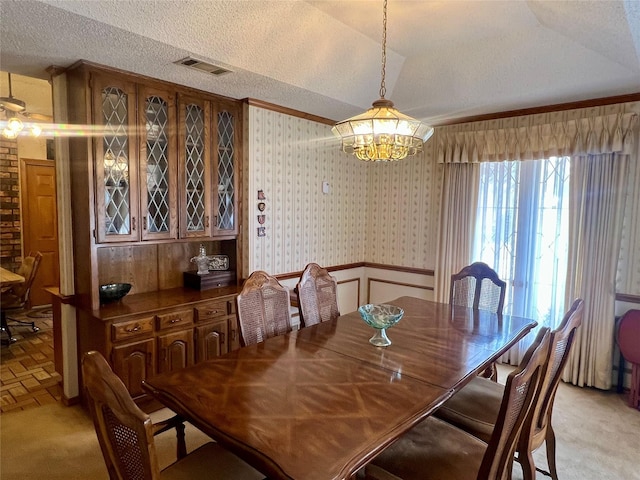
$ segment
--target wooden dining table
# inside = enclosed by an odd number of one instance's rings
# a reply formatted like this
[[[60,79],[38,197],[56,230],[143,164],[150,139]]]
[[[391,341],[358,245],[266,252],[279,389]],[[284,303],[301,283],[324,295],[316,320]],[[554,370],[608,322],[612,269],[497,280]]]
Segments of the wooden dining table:
[[[272,479],[329,480],[350,478],[363,466],[401,435],[429,415],[472,378],[526,335],[537,324],[533,320],[458,307],[409,297],[402,297],[388,303],[404,308],[404,318],[386,332],[393,343],[387,347],[375,347],[368,341],[374,332],[354,311],[335,320],[304,328],[190,367],[147,379],[142,386],[160,401]]]
[[[4,268],[0,267],[0,291],[4,291],[14,285],[21,283],[25,281],[24,277],[18,274]]]

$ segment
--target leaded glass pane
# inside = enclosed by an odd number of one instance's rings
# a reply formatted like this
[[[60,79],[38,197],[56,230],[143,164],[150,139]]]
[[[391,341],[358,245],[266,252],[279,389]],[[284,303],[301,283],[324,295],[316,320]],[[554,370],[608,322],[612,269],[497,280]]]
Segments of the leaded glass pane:
[[[228,230],[234,228],[234,198],[235,194],[234,189],[234,133],[233,116],[228,112],[219,112],[218,117],[218,177],[219,181],[218,188],[218,199],[217,228]]]
[[[107,128],[103,140],[104,181],[105,189],[105,230],[107,235],[126,235],[131,233],[130,226],[130,190],[127,125],[128,127],[127,94],[116,87],[107,87],[102,92],[102,108],[104,124]]]
[[[204,224],[205,204],[204,177],[205,172],[204,155],[204,112],[202,108],[197,105],[191,104],[186,106],[185,126],[186,130],[185,152],[186,190],[187,195],[186,202],[187,226],[187,231],[203,231],[205,227]]]
[[[146,122],[147,180],[147,228],[150,233],[160,233],[169,231],[169,175],[168,142],[167,134],[168,130],[168,106],[165,100],[156,96],[146,98],[145,105]]]

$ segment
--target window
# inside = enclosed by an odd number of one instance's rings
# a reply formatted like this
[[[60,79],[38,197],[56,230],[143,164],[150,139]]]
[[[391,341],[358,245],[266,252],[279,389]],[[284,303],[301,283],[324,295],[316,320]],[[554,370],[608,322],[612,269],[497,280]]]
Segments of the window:
[[[539,324],[554,328],[562,319],[564,312],[564,297],[568,250],[568,206],[570,157],[552,157],[545,160],[483,163],[480,168],[480,183],[473,257],[474,261],[482,261],[493,267],[507,284],[504,313],[536,319]]]

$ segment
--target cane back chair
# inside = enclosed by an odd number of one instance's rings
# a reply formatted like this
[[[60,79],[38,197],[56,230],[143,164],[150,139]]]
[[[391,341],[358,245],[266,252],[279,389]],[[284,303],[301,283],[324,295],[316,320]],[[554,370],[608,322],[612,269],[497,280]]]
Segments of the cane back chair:
[[[541,399],[525,422],[517,447],[517,461],[521,464],[525,480],[534,480],[536,469],[550,476],[555,480],[558,480],[555,455],[556,447],[555,435],[551,422],[554,399],[573,341],[576,329],[581,325],[583,313],[584,302],[577,298],[564,316],[562,322],[550,335],[550,354],[543,374],[541,386]],[[436,412],[436,416],[460,428],[485,441],[489,440],[498,415],[500,399],[505,389],[502,385],[480,378],[474,378],[471,382],[449,400]],[[535,467],[532,453],[540,447],[545,442],[549,473]]]
[[[301,327],[309,326],[338,318],[340,314],[337,303],[337,281],[327,270],[314,263],[309,263],[305,268],[296,287]]]
[[[268,338],[286,333],[292,330],[291,318],[289,310],[290,300],[289,290],[280,284],[277,279],[263,271],[255,271],[246,280],[240,293],[236,298],[237,317],[241,335],[240,339],[241,347],[262,342]]]
[[[449,304],[462,306],[476,310],[487,310],[502,315],[506,290],[506,282],[500,279],[497,273],[484,262],[475,262],[467,266],[451,277]],[[496,364],[492,363],[480,376],[497,381],[497,371]]]

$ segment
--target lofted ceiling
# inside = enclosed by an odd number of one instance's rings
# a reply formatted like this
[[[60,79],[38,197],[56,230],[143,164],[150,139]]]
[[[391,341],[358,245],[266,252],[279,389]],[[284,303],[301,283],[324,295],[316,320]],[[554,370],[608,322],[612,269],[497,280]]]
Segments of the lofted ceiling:
[[[52,65],[64,67],[82,59],[239,99],[249,97],[338,121],[360,113],[379,97],[381,66],[382,0],[0,0],[0,70],[43,79],[48,77],[45,69]],[[402,112],[434,124],[475,115],[640,92],[640,2],[636,0],[506,0],[389,0],[386,80],[387,96]],[[227,75],[215,76],[172,63],[189,55],[231,70]]]

